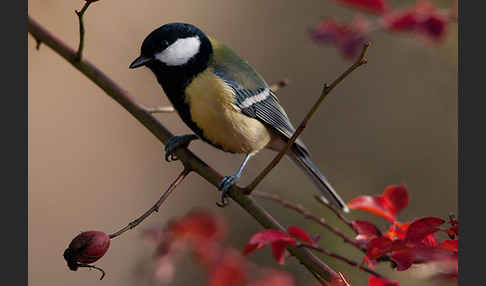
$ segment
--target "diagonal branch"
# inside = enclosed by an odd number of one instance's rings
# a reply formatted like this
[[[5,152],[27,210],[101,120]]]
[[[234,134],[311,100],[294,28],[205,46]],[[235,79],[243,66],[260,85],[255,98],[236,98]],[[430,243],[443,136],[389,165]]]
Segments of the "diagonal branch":
[[[255,179],[252,183],[245,188],[245,193],[250,194],[255,188],[270,172],[280,161],[290,148],[305,128],[307,124],[312,117],[320,106],[323,101],[332,90],[350,74],[357,68],[362,65],[367,63],[365,56],[370,45],[368,42],[364,46],[360,56],[354,64],[352,65],[336,79],[329,85],[325,84],[322,90],[320,97],[307,114],[290,139],[287,144],[267,166]]]
[[[156,119],[150,113],[144,106],[136,101],[136,99],[90,62],[84,59],[77,61],[76,52],[55,36],[48,31],[29,16],[28,19],[28,31],[35,39],[40,41],[53,50],[70,63],[90,80],[101,88],[109,96],[121,105],[158,139],[164,144],[174,135]],[[285,231],[281,224],[251,198],[243,193],[243,189],[233,185],[229,192],[230,197],[265,228]],[[174,152],[186,168],[195,172],[212,184],[217,187],[222,178],[222,176],[186,148],[179,148]],[[330,281],[339,275],[308,250],[295,247],[288,247],[289,252],[297,258],[312,274],[317,275],[326,281]]]

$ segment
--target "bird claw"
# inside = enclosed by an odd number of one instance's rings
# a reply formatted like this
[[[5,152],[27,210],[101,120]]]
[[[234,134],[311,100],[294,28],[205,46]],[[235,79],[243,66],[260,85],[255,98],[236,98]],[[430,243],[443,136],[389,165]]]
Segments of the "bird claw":
[[[224,207],[229,204],[229,202],[228,197],[227,199],[229,189],[235,184],[238,178],[236,175],[228,175],[223,178],[219,184],[218,188],[222,191],[221,194],[221,200],[220,202],[216,202],[217,206],[222,207]]]
[[[197,135],[191,134],[187,134],[189,135],[175,136],[171,137],[168,141],[165,147],[165,159],[168,163],[169,162],[178,160],[177,156],[174,153],[178,148],[183,147],[187,147],[191,141],[198,139]]]

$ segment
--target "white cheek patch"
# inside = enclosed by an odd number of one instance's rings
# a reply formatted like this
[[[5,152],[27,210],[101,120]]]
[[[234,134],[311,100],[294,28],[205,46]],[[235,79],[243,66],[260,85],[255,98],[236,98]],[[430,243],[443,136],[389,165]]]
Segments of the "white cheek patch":
[[[199,52],[201,42],[198,36],[194,36],[196,37],[182,38],[177,40],[163,51],[153,56],[158,60],[164,63],[168,66],[177,66],[182,65],[186,63],[194,56]]]

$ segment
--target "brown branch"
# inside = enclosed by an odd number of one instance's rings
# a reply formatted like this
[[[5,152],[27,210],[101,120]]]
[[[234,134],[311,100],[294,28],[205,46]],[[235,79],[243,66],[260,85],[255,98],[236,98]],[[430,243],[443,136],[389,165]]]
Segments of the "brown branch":
[[[327,256],[335,258],[344,262],[352,266],[358,267],[361,270],[378,277],[383,278],[384,278],[384,276],[365,266],[359,263],[341,255],[331,252],[317,246],[312,245],[303,243],[297,243],[298,247],[302,247],[314,250],[319,252]]]
[[[173,135],[170,131],[165,128],[156,118],[152,116],[144,106],[136,101],[137,100],[91,63],[83,59],[76,61],[76,52],[55,36],[48,31],[29,16],[28,19],[28,31],[35,39],[41,41],[70,63],[90,80],[97,85],[131,114],[158,139],[165,144]],[[229,192],[229,196],[265,228],[285,231],[281,224],[277,221],[264,209],[260,206],[250,197],[245,195],[242,189],[237,186],[233,186]],[[219,183],[223,177],[199,158],[186,148],[180,148],[175,151],[177,157],[187,169],[191,169],[216,187],[218,187]],[[293,255],[312,273],[319,276],[326,281],[330,281],[339,275],[308,250],[295,247],[289,247],[288,250]]]
[[[343,222],[347,225],[356,233],[357,233],[356,229],[353,226],[352,222],[345,217],[342,213],[333,206],[331,205],[320,196],[316,195],[314,195],[314,197],[318,202],[322,204],[328,208]]]
[[[280,161],[290,148],[295,141],[305,128],[307,124],[312,117],[315,113],[323,101],[332,90],[350,74],[357,68],[364,64],[368,62],[365,56],[370,45],[368,42],[364,46],[360,56],[356,62],[352,65],[336,79],[330,85],[324,84],[320,97],[307,114],[296,130],[293,135],[290,139],[287,144],[267,166],[255,179],[252,183],[245,188],[245,193],[250,194],[255,188],[270,172]]]
[[[296,211],[302,215],[306,218],[311,220],[317,223],[326,228],[344,240],[344,242],[348,243],[360,250],[366,253],[366,249],[362,248],[360,244],[355,240],[347,236],[343,233],[337,228],[328,224],[324,218],[320,218],[312,214],[311,212],[300,205],[295,204],[281,198],[277,195],[272,194],[264,192],[253,192],[252,195],[258,197],[265,199],[271,200],[280,204],[289,209]]]
[[[148,210],[142,215],[138,218],[129,223],[128,225],[118,231],[114,233],[109,235],[110,239],[112,239],[120,235],[129,230],[134,228],[154,212],[158,212],[159,209],[162,204],[175,189],[185,178],[191,171],[188,169],[184,169],[178,176],[171,184],[168,188],[162,195],[158,201]]]

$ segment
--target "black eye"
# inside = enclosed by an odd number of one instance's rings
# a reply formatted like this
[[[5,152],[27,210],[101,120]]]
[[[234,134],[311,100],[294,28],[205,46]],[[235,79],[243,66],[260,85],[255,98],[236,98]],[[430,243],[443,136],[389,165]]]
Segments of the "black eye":
[[[169,42],[166,40],[164,40],[163,43],[164,47],[168,47],[169,46]]]

